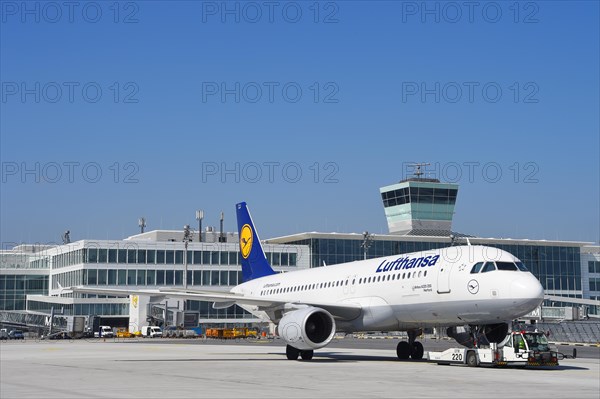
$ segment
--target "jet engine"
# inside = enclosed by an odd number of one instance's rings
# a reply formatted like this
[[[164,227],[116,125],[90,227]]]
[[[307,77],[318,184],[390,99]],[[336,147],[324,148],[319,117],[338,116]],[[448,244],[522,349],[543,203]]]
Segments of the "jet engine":
[[[471,348],[475,345],[474,338],[478,345],[488,345],[491,343],[495,343],[500,344],[506,339],[509,327],[507,323],[498,323],[496,324],[489,324],[478,327],[472,326],[460,326],[450,327],[446,330],[448,336],[455,339],[461,345]]]
[[[507,337],[509,327],[507,323],[499,323],[495,324],[491,324],[483,326],[483,332],[488,342],[493,343],[501,343]]]
[[[330,313],[323,309],[315,307],[306,307],[286,313],[279,322],[278,327],[278,334],[290,345],[299,350],[312,350],[321,348],[327,345],[332,339],[335,333],[336,329],[335,321]]]

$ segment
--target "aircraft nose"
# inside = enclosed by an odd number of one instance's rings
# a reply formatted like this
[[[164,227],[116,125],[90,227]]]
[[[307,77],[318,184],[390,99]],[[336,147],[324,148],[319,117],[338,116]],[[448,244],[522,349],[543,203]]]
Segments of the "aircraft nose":
[[[543,287],[537,279],[533,275],[528,273],[527,275],[523,275],[518,279],[514,280],[511,284],[511,294],[513,298],[523,301],[525,305],[533,309],[539,305],[543,301],[544,295]]]

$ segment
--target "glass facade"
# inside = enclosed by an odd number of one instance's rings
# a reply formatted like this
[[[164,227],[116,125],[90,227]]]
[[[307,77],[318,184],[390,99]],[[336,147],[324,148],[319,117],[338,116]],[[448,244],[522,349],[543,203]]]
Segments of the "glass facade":
[[[163,269],[86,269],[77,270],[61,273],[54,275],[52,287],[58,289],[59,285],[65,287],[81,285],[100,286],[136,286],[140,287],[153,286],[183,286],[183,270]],[[195,286],[233,286],[242,283],[242,272],[237,270],[188,270],[188,285]]]
[[[26,306],[26,295],[48,295],[48,275],[42,275],[4,274],[0,276],[0,310],[25,310]]]
[[[63,309],[65,315],[86,316],[91,315],[114,316],[129,316],[129,303],[101,303],[79,304],[64,304],[50,303],[42,301],[37,301],[29,299],[28,303],[27,310],[32,311],[50,313],[52,306],[55,310],[58,308]]]
[[[184,265],[186,256],[188,265],[204,265],[237,266],[241,265],[239,258],[239,251],[189,251],[156,249],[117,249],[90,247],[52,256],[52,268],[57,269],[85,263],[112,264],[129,264]],[[282,252],[265,252],[267,258],[271,261],[273,266],[282,266],[297,267],[297,254]]]

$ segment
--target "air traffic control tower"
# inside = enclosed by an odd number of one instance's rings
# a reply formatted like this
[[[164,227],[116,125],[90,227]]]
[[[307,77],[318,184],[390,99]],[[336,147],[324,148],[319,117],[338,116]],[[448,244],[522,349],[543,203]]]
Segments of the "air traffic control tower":
[[[437,179],[422,177],[423,173],[420,168],[423,164],[414,164],[415,171],[413,176],[394,184],[380,188],[386,217],[390,234],[434,236],[448,236],[452,234],[451,228],[458,188],[457,184],[442,183]]]

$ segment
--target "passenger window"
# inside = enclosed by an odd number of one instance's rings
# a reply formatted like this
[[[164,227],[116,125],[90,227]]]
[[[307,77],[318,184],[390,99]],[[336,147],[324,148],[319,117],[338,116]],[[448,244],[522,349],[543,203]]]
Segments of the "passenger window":
[[[470,272],[471,274],[478,273],[479,273],[484,263],[485,262],[477,262],[472,268]]]
[[[481,272],[482,273],[484,273],[496,270],[496,268],[494,262],[486,262],[486,263]]]

